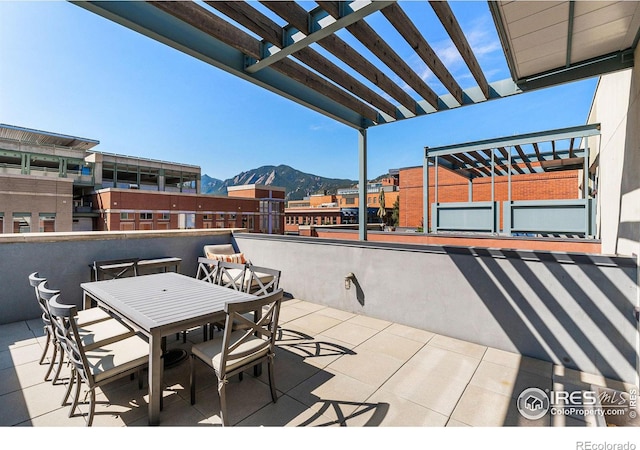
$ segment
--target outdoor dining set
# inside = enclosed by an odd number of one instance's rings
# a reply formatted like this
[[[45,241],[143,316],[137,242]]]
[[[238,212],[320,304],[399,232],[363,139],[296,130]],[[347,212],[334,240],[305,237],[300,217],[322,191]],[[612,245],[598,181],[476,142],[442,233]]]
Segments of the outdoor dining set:
[[[278,318],[283,291],[279,286],[281,271],[254,265],[229,244],[204,246],[204,256],[198,259],[195,277],[167,270],[170,265],[179,268],[179,258],[162,258],[149,262],[138,258],[96,261],[91,264],[92,281],[80,284],[83,291],[83,307],[79,307],[61,291],[55,289],[55,280],[37,272],[28,275],[41,311],[46,341],[39,364],[47,366],[44,378],[55,384],[68,383],[61,405],[70,405],[69,417],[74,416],[81,402],[88,402],[87,426],[91,426],[95,415],[96,388],[127,376],[138,379],[139,389],[143,388],[144,374],[148,372],[148,417],[150,425],[159,425],[162,406],[162,380],[167,361],[166,340],[168,336],[182,336],[186,343],[186,332],[202,328],[202,341],[191,346],[189,383],[191,404],[196,400],[195,364],[203,363],[209,366],[217,380],[222,425],[228,425],[225,389],[228,379],[251,368],[259,375],[263,362],[267,365],[272,401],[277,402],[273,365]],[[155,266],[161,271],[145,274],[144,268]]]

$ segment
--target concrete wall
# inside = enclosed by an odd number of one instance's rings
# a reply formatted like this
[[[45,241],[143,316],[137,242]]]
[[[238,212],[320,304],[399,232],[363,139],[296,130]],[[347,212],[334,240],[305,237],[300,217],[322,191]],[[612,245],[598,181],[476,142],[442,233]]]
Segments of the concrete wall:
[[[640,167],[640,131],[638,127],[640,120],[640,71],[637,67],[633,69],[602,76],[597,87],[588,121],[590,123],[601,123],[601,133],[599,145],[599,184],[598,188],[599,206],[599,227],[603,253],[627,255],[640,255],[640,176],[638,175]],[[589,144],[591,148],[598,148],[590,140]],[[640,56],[636,50],[636,62]]]
[[[203,246],[207,244],[226,243],[231,241],[230,230],[173,230],[169,232],[140,232],[44,233],[4,236],[0,236],[0,324],[37,318],[41,315],[33,291],[28,282],[28,274],[38,271],[40,275],[48,278],[50,288],[61,290],[65,303],[72,303],[81,306],[82,294],[80,284],[91,280],[90,264],[95,260],[105,260],[135,257],[147,259],[169,256],[182,258],[181,273],[194,277],[197,269],[197,258],[203,255]]]
[[[638,332],[633,310],[637,303],[637,270],[635,259],[560,253],[498,250],[469,247],[446,247],[374,242],[351,242],[325,239],[235,234],[235,244],[256,264],[282,270],[281,286],[295,297],[348,311],[399,323],[561,364],[565,366],[630,382],[636,382],[637,344]],[[348,272],[354,272],[356,279],[350,290],[346,290],[344,279]]]

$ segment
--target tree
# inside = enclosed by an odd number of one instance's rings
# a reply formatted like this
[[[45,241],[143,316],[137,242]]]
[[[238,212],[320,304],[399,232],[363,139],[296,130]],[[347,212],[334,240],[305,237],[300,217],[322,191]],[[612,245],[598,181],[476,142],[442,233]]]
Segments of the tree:
[[[378,201],[379,204],[379,208],[377,212],[378,218],[379,216],[382,222],[384,226],[385,224],[386,226],[386,213],[385,194],[383,188],[381,187],[380,189]]]
[[[400,208],[399,200],[399,196],[397,196],[395,201],[393,205],[391,220],[392,221],[392,225],[396,227],[399,226],[399,206]]]

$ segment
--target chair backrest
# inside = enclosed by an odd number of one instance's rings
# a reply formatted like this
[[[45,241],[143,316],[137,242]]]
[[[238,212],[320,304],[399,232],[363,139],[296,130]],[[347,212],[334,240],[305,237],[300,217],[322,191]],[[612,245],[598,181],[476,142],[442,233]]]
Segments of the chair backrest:
[[[116,259],[110,260],[94,261],[93,266],[93,275],[95,281],[114,279],[126,277],[137,276],[138,274],[138,266],[139,258],[127,258],[125,259]]]
[[[29,278],[30,286],[34,287],[37,297],[37,288],[39,284],[43,281],[46,281],[46,278],[39,275],[39,272],[34,272],[30,274],[28,278]]]
[[[279,282],[281,271],[279,270],[251,265],[248,265],[247,269],[248,277],[244,284],[246,292],[259,296],[266,295],[276,291],[279,287]]]
[[[238,364],[245,366],[265,357],[273,357],[275,350],[275,345],[280,307],[283,296],[283,290],[279,289],[272,293],[255,299],[235,302],[228,302],[225,306],[226,317],[220,364],[220,375],[222,380],[231,366],[236,370]],[[238,325],[243,328],[240,331],[233,327]],[[246,314],[258,311],[257,315]],[[253,321],[248,317],[254,317]]]
[[[39,303],[40,295],[39,297],[38,287],[42,282],[46,281],[46,277],[41,277],[38,272],[34,272],[29,275],[28,279],[29,279],[30,286],[34,288],[35,296]]]
[[[203,257],[198,257],[198,266],[196,275],[196,279],[206,281],[214,284],[218,284],[219,271],[218,267],[220,262],[217,260],[208,259]]]
[[[240,291],[244,290],[244,284],[246,273],[246,265],[223,261],[219,261],[218,266],[218,285]]]
[[[209,254],[218,254],[231,255],[237,252],[236,251],[233,246],[233,244],[212,244],[203,246],[203,250],[205,257]]]
[[[54,294],[49,301],[49,310],[51,314],[53,327],[57,340],[71,363],[90,388],[93,387],[94,381],[87,361],[75,318],[77,314],[77,308],[73,305],[64,304],[60,302],[60,294]]]
[[[41,309],[42,315],[42,320],[46,326],[51,327],[51,331],[54,331],[52,323],[52,319],[50,314],[49,305],[49,300],[55,295],[59,294],[61,292],[58,290],[50,289],[48,286],[47,280],[40,282],[37,288],[38,302]]]

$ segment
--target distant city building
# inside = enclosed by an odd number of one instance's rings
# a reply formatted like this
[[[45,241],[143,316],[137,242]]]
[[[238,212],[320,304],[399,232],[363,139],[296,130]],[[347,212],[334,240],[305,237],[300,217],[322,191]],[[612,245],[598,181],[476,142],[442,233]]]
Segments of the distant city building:
[[[242,227],[254,232],[281,234],[284,227],[284,188],[269,186],[253,185],[230,187],[228,197],[200,194],[201,171],[198,166],[99,152],[92,150],[100,141],[0,124],[0,232],[7,233],[60,231],[125,230],[160,230],[164,229]]]
[[[359,194],[358,185],[350,188],[338,189],[335,195],[325,193],[312,195],[300,200],[289,201],[285,210],[285,234],[300,234],[300,226],[308,226],[357,224],[359,219]],[[368,216],[367,223],[381,223],[381,219],[378,215],[380,193],[382,189],[385,193],[385,209],[389,215],[398,196],[398,178],[390,174],[390,176],[378,182],[367,184],[367,198]]]

